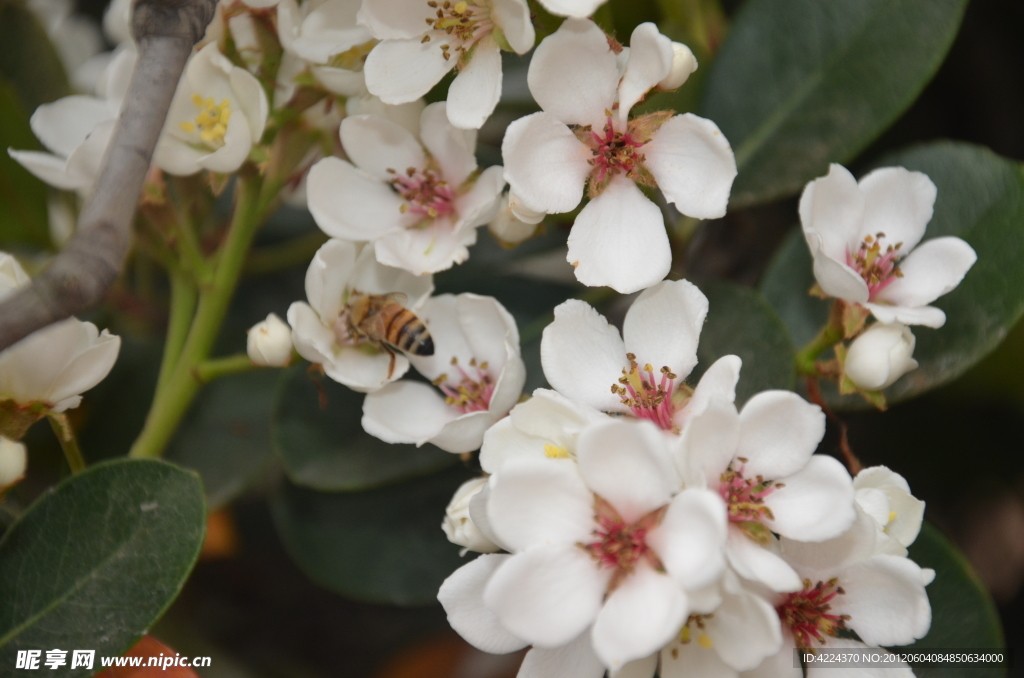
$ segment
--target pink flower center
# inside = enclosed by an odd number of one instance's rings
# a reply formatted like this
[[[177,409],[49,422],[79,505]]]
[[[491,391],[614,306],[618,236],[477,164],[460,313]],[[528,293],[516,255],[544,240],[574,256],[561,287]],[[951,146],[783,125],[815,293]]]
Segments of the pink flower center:
[[[445,394],[445,402],[463,414],[471,412],[487,411],[494,392],[495,384],[493,378],[488,370],[488,362],[477,363],[475,358],[470,360],[470,368],[468,372],[459,365],[457,358],[453,357],[450,364],[458,370],[460,378],[457,382],[450,382],[448,374],[443,374],[432,382]]]
[[[597,526],[593,533],[594,541],[581,545],[600,566],[614,571],[609,587],[609,591],[614,590],[624,578],[633,572],[638,562],[645,558],[654,569],[664,569],[657,555],[646,543],[646,537],[649,531],[660,523],[667,507],[663,507],[643,516],[633,524],[626,523],[615,508],[603,498],[595,495],[595,521]]]
[[[886,246],[882,243],[885,238],[885,232],[880,232],[873,236],[867,235],[860,244],[857,250],[847,252],[847,264],[861,275],[869,289],[869,299],[872,299],[895,280],[904,276],[896,264],[901,257],[902,242]]]
[[[406,202],[400,208],[403,213],[409,212],[433,219],[452,214],[455,210],[454,204],[455,194],[437,172],[431,169],[420,170],[410,166],[403,175],[390,168],[386,171],[394,176],[390,183]]]
[[[641,371],[634,354],[630,353],[626,356],[630,364],[629,370],[623,369],[617,384],[612,384],[611,389],[632,412],[636,417],[652,421],[665,431],[677,431],[673,421],[673,407],[672,398],[677,376],[666,366],[660,367],[660,378],[656,377],[653,367],[649,362]]]
[[[436,31],[442,31],[448,36],[447,41],[440,44],[443,56],[446,61],[451,58],[453,49],[457,54],[460,67],[465,63],[468,52],[480,39],[493,32],[495,25],[491,18],[489,8],[470,3],[464,0],[458,2],[430,0],[426,3],[430,9],[430,15],[426,19],[426,23]],[[423,35],[421,42],[426,43],[439,36]]]
[[[730,464],[729,469],[720,475],[719,494],[727,504],[729,521],[735,523],[750,539],[765,545],[771,538],[770,530],[761,523],[765,519],[774,520],[772,510],[763,502],[765,498],[776,490],[782,488],[784,484],[765,479],[759,475],[752,479],[743,475],[744,465],[735,470]],[[741,459],[741,464],[745,464],[745,460]]]
[[[645,160],[645,156],[637,151],[646,143],[638,139],[628,128],[626,132],[616,131],[610,111],[606,111],[607,121],[601,133],[591,130],[584,140],[591,149],[593,156],[588,162],[593,168],[591,175],[591,184],[601,185],[621,172],[631,179],[636,179],[637,172]]]
[[[804,590],[787,594],[782,603],[777,606],[777,612],[783,625],[790,627],[798,648],[812,648],[812,639],[821,644],[825,643],[825,636],[835,636],[837,630],[846,628],[845,622],[851,618],[847,615],[830,614],[831,607],[830,603],[836,596],[845,594],[843,588],[838,585],[838,580],[834,578],[826,582],[819,582],[813,586],[808,578],[803,581]]]

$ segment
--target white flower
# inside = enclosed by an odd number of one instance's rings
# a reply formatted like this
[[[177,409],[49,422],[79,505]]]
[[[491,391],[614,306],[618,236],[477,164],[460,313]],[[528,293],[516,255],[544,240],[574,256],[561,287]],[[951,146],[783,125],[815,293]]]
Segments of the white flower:
[[[483,601],[509,633],[542,649],[562,648],[588,630],[596,657],[613,671],[664,646],[678,632],[691,610],[688,593],[715,582],[722,573],[726,519],[722,500],[715,493],[698,488],[681,491],[671,463],[666,438],[651,423],[610,419],[585,428],[578,440],[575,460],[510,459],[491,480],[487,511],[490,527],[513,555],[494,572],[485,588]]]
[[[857,182],[845,167],[832,163],[828,175],[810,182],[801,196],[799,211],[804,234],[814,260],[814,274],[821,289],[829,296],[865,306],[880,322],[941,327],[945,321],[945,312],[928,304],[955,288],[976,260],[976,252],[958,237],[937,237],[918,246],[932,216],[937,189],[927,175],[897,167],[875,170]]]
[[[17,482],[24,476],[27,465],[27,455],[25,446],[21,442],[14,441],[0,435],[0,493]]]
[[[606,0],[539,0],[541,5],[551,13],[558,16],[582,18],[591,16]]]
[[[512,247],[521,243],[533,236],[538,229],[537,222],[530,223],[519,218],[514,210],[510,205],[510,196],[506,194],[502,198],[496,215],[488,225],[488,229],[494,238],[500,242],[503,246]],[[541,220],[544,215],[540,215]]]
[[[737,166],[728,143],[714,122],[689,114],[672,116],[665,111],[629,120],[630,109],[652,89],[671,75],[675,58],[672,43],[649,22],[634,29],[623,69],[605,34],[590,20],[568,19],[535,50],[528,72],[529,89],[544,111],[517,120],[507,128],[502,147],[506,178],[522,206],[536,212],[559,213],[571,211],[580,203],[587,185],[590,202],[579,212],[569,237],[568,261],[574,265],[577,278],[588,286],[606,285],[627,294],[662,281],[671,267],[671,253],[661,209],[647,198],[636,184],[659,187],[667,200],[688,216],[700,218],[723,217]]]
[[[682,382],[697,363],[697,345],[708,307],[707,298],[690,281],[662,281],[641,293],[625,316],[622,335],[587,303],[570,299],[554,309],[555,320],[544,330],[541,345],[541,360],[546,378],[554,389],[569,399],[604,412],[627,414],[652,421],[664,430],[677,433],[684,428],[686,421],[704,409],[712,396],[733,400],[741,362],[736,356],[723,357],[710,367],[693,392]]]
[[[120,339],[104,330],[101,334],[95,325],[71,317],[36,331],[0,353],[0,402],[12,401],[22,409],[31,404],[39,404],[46,411],[61,412],[79,406],[81,395],[104,379],[116,360],[120,346]],[[0,251],[0,300],[30,282],[28,277],[14,258]]]
[[[254,144],[258,143],[263,133],[268,115],[267,97],[258,80],[245,69],[235,66],[219,52],[215,43],[210,43],[190,58],[173,99],[165,126],[154,154],[154,162],[167,173],[178,175],[191,175],[204,169],[225,174],[237,170],[247,158]]]
[[[264,321],[258,323],[248,330],[247,339],[247,352],[250,359],[256,365],[268,367],[282,367],[287,366],[291,359],[293,347],[291,337],[291,328],[275,314],[270,313]]]
[[[843,368],[844,375],[860,388],[871,391],[881,390],[891,385],[906,373],[918,367],[918,363],[912,357],[916,342],[915,338],[909,328],[899,322],[890,324],[875,323],[853,341],[847,352]]]
[[[278,34],[285,52],[284,60],[293,62],[288,65],[282,63],[283,70],[303,70],[305,64],[309,64],[312,75],[329,91],[344,96],[366,94],[363,72],[363,62],[375,42],[367,29],[357,24],[356,17],[360,4],[359,0],[308,0],[299,7],[295,0],[282,0],[277,4]]]
[[[407,380],[398,381],[368,395],[364,402],[362,423],[365,431],[389,443],[414,443],[418,446],[428,442],[452,453],[470,452],[479,448],[486,430],[509,412],[520,396],[525,382],[525,366],[520,355],[519,335],[514,319],[495,299],[466,293],[456,296],[448,294],[434,297],[425,302],[419,314],[433,338],[434,352],[432,356],[409,356],[410,361],[419,373],[431,380],[433,385]]]
[[[474,154],[475,132],[456,129],[447,120],[444,102],[428,105],[421,115],[420,140],[392,120],[372,115],[350,116],[342,122],[340,132],[344,150],[352,162],[330,157],[319,161],[309,172],[307,187],[310,210],[320,228],[333,237],[372,242],[379,262],[419,274],[441,271],[469,257],[467,246],[476,242],[476,228],[493,219],[504,182],[500,165],[479,172]]]
[[[492,113],[500,97],[502,81],[501,48],[523,55],[533,47],[535,35],[527,3],[522,0],[364,0],[358,19],[380,42],[370,53],[365,63],[366,87],[387,103],[398,104],[421,98],[454,67],[459,73],[449,87],[447,114],[452,124],[463,129],[478,129]]]
[[[488,481],[485,476],[467,481],[460,486],[447,506],[445,518],[442,524],[442,528],[449,540],[453,543],[463,547],[462,556],[468,551],[491,553],[501,549],[484,535],[472,518],[470,506],[471,500],[481,492],[486,486]]]
[[[682,86],[693,72],[697,70],[697,61],[689,47],[679,42],[672,42],[673,57],[671,71],[657,85],[658,89],[665,90],[673,90]]]
[[[914,542],[920,532],[926,503],[912,496],[908,482],[900,475],[883,466],[875,466],[861,470],[854,479],[855,498],[860,509],[873,519],[883,535],[903,547],[907,547]],[[898,555],[905,555],[905,550],[891,550]]]
[[[753,396],[738,414],[732,401],[715,397],[702,413],[692,418],[682,433],[676,452],[676,465],[687,487],[704,485],[720,494],[728,506],[730,526],[726,552],[731,566],[743,577],[778,591],[792,591],[799,587],[800,579],[780,558],[774,533],[794,540],[818,542],[835,537],[848,529],[855,519],[852,480],[840,462],[830,456],[813,454],[825,431],[825,416],[821,409],[789,391],[766,391]]]
[[[352,325],[350,303],[365,295],[404,294],[407,298],[406,307],[416,312],[433,290],[432,276],[414,276],[402,270],[381,265],[376,261],[371,248],[346,241],[331,239],[320,248],[311,262],[305,278],[305,286],[308,303],[296,302],[289,307],[287,318],[292,330],[291,340],[297,352],[305,359],[322,365],[326,376],[357,391],[364,392],[378,389],[388,382],[399,378],[407,371],[409,364],[405,355],[396,353],[392,371],[392,357],[375,342],[362,335]]]

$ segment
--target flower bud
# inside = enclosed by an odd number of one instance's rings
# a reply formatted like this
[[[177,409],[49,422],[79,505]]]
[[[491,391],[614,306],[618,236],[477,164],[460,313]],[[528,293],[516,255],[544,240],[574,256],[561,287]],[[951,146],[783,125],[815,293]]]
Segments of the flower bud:
[[[469,550],[485,553],[493,553],[501,549],[487,538],[473,522],[470,515],[470,501],[486,487],[488,480],[485,476],[466,481],[457,490],[446,509],[446,515],[441,527],[452,543],[465,547],[462,554]]]
[[[678,88],[684,84],[688,78],[697,68],[697,62],[690,48],[681,43],[672,42],[673,54],[673,60],[671,69],[668,75],[658,83],[657,87],[662,90],[673,90]]]
[[[20,480],[24,475],[27,463],[26,447],[21,443],[0,436],[0,490],[5,489]]]
[[[500,242],[509,246],[517,245],[531,237],[537,230],[537,221],[526,221],[520,218],[514,213],[508,196],[503,196],[496,215],[488,226],[490,233]],[[541,220],[544,215],[540,214]]]
[[[909,328],[899,323],[886,324],[876,323],[851,343],[845,360],[844,373],[859,388],[871,391],[881,390],[892,384],[903,375],[916,368],[918,364],[912,357],[916,341]]]
[[[267,367],[282,367],[287,366],[291,359],[292,351],[291,328],[275,314],[271,313],[266,320],[255,325],[248,331],[247,344],[247,352],[250,359],[255,365]]]

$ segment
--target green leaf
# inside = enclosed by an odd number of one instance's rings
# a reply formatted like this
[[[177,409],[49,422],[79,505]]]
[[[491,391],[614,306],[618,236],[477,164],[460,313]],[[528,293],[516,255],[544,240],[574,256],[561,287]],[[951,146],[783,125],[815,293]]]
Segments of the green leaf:
[[[68,80],[59,56],[41,24],[22,2],[14,0],[0,1],[0,44],[3,48],[0,52],[0,77],[13,85],[25,111],[31,114],[39,105],[51,102],[70,93]]]
[[[268,369],[223,378],[205,386],[171,443],[165,458],[200,473],[211,510],[226,505],[262,476],[274,458],[271,436],[271,419],[282,374],[280,370]]]
[[[809,179],[825,174],[829,162],[848,162],[884,131],[913,101],[937,71],[957,32],[968,0],[749,0],[739,13],[714,64],[700,114],[716,122],[735,150],[739,173],[732,190],[731,207],[742,207],[797,193]]]
[[[884,157],[878,166],[901,166],[928,174],[938,189],[935,212],[924,239],[952,235],[964,238],[976,251],[979,259],[956,290],[938,299],[934,305],[946,311],[947,323],[940,329],[913,327],[917,342],[914,356],[921,366],[883,391],[889,404],[911,398],[956,378],[997,347],[1024,312],[1024,269],[1019,265],[1024,258],[1024,173],[1019,165],[978,146],[963,143],[939,142],[919,146]],[[783,245],[762,281],[761,289],[783,319],[798,347],[811,339],[826,321],[829,303],[806,295],[814,281],[809,253],[800,233],[794,233]],[[864,407],[864,402],[855,395],[838,400],[826,391],[833,403],[842,408]]]
[[[447,540],[440,526],[446,506],[458,486],[470,476],[462,467],[388,487],[355,493],[321,493],[284,483],[272,499],[271,507],[275,523],[284,545],[299,567],[315,582],[344,596],[369,602],[402,605],[420,605],[434,603],[440,583],[466,560],[459,557],[459,548]]]
[[[417,448],[412,445],[390,445],[364,432],[361,425],[363,394],[357,393],[325,377],[314,380],[302,366],[291,370],[281,386],[271,424],[273,442],[284,464],[287,475],[295,484],[327,491],[355,491],[395,483],[412,477],[426,475],[457,463],[458,457],[430,445]],[[321,409],[321,398],[327,406]]]
[[[158,619],[175,598],[196,561],[204,537],[206,513],[199,477],[171,464],[154,460],[119,460],[93,466],[79,475],[71,476],[30,507],[0,541],[0,666],[13,668],[18,650],[95,649],[97,656],[122,655]],[[81,668],[71,670],[69,665],[46,673],[53,676],[84,676],[94,672]]]
[[[739,356],[743,362],[738,385],[736,403],[740,405],[753,395],[761,391],[771,389],[793,390],[795,375],[795,351],[784,324],[769,304],[756,290],[726,281],[703,281],[699,286],[709,300],[709,311],[705,326],[702,330],[698,350],[699,365],[689,380],[695,386],[700,376],[717,358],[732,354]]]
[[[992,650],[1006,647],[998,613],[984,586],[974,573],[964,556],[932,525],[926,522],[919,537],[909,548],[911,559],[921,566],[934,569],[936,573],[935,579],[927,588],[932,610],[932,624],[928,635],[911,645],[892,649],[901,652],[913,652],[917,650],[967,649]],[[916,678],[998,678],[1007,674],[1003,666],[991,665],[947,664],[913,665]]]
[[[50,247],[49,226],[47,207],[47,187],[7,154],[6,149],[35,150],[40,147],[29,127],[28,117],[13,88],[0,77],[0,250],[16,246],[26,246],[45,249]]]

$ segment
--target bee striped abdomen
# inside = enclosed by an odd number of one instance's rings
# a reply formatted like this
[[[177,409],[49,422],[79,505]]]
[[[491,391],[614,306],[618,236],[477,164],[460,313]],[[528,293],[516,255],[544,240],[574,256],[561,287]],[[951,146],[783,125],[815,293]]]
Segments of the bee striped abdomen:
[[[384,341],[405,352],[417,355],[428,356],[434,354],[434,347],[431,335],[423,322],[413,313],[403,307],[399,307],[385,321]],[[391,309],[384,309],[385,314]]]

